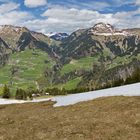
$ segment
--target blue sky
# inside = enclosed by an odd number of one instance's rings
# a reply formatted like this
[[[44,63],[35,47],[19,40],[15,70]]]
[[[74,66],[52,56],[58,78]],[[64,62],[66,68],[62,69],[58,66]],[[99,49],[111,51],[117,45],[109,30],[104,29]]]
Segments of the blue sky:
[[[118,28],[127,28],[140,27],[140,0],[0,0],[0,23],[1,25],[6,24],[10,24],[20,26],[25,26],[32,30],[44,33],[46,34],[50,32],[65,32],[70,33],[80,28],[88,28],[99,22],[103,22],[112,24]]]

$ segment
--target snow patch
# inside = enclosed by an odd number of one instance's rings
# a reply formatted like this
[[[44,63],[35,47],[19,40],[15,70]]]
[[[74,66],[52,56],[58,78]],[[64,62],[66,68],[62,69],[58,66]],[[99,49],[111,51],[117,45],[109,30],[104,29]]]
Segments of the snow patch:
[[[95,99],[101,97],[118,96],[140,96],[140,83],[136,83],[136,84],[129,85],[118,87],[107,89],[95,91],[88,92],[76,94],[73,94],[65,96],[61,96],[49,98],[41,99],[35,99],[31,101],[27,101],[13,100],[0,99],[0,105],[9,104],[17,104],[33,102],[38,102],[49,101],[49,100],[57,102],[58,103],[54,104],[54,107],[65,106],[75,104],[83,101],[87,101]]]
[[[93,32],[94,35],[98,35],[107,36],[111,36],[120,35],[125,36],[129,36],[130,34],[124,32],[120,32],[119,34],[119,32],[111,33],[99,33]]]
[[[36,99],[29,101],[20,100],[16,100],[12,99],[14,100],[10,99],[0,99],[0,105],[4,105],[13,104],[17,104],[28,103],[32,103],[39,102],[48,101],[52,99],[50,98],[45,99],[47,98],[43,99]]]
[[[53,32],[55,33],[51,32],[46,34],[45,35],[49,37],[50,37],[58,33]]]
[[[118,87],[107,89],[102,90],[94,91],[83,93],[76,94],[64,96],[59,97],[55,97],[51,100],[57,102],[54,106],[54,107],[63,106],[71,105],[79,102],[92,100],[100,97],[118,96],[140,96],[140,83],[136,83],[138,84],[134,84],[125,86]]]
[[[96,35],[111,36],[118,35],[126,36],[130,36],[133,35],[128,32],[121,30],[115,29],[112,25],[103,23],[98,23],[97,25],[96,23],[94,27],[90,29],[89,33],[93,33],[91,34]]]

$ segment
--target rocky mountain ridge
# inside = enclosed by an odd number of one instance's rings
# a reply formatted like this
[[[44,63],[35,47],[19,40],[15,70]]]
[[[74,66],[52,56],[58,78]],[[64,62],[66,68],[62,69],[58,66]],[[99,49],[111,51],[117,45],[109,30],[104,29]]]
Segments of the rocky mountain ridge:
[[[32,76],[32,80],[34,86],[38,85],[42,86],[47,87],[70,88],[85,87],[93,89],[104,85],[109,82],[109,83],[114,82],[113,74],[116,80],[122,79],[125,81],[128,77],[132,75],[135,69],[139,68],[140,54],[140,29],[127,29],[119,30],[113,27],[112,25],[103,23],[99,23],[88,29],[81,29],[74,32],[66,38],[60,39],[53,39],[41,33],[34,32],[24,27],[16,27],[8,25],[0,26],[0,61],[3,68],[8,70],[11,65],[8,61],[10,59],[15,59],[12,61],[19,61],[17,57],[21,52],[23,56],[21,60],[21,65],[16,64],[15,69],[19,69],[17,73],[16,72],[14,76],[15,80],[15,84],[19,82],[23,83],[23,78],[28,84],[30,78],[19,75],[25,75],[24,71],[25,73],[32,73],[38,70],[31,70],[32,66],[36,65],[36,63],[33,59],[40,62],[37,66],[43,65],[38,74]],[[22,63],[26,60],[30,59],[29,65],[25,66],[21,69]],[[10,82],[4,79],[0,81],[3,84]],[[48,59],[45,60],[45,55],[47,55]],[[43,59],[41,60],[42,55],[44,55]],[[28,54],[28,51],[33,53]],[[0,73],[4,72],[1,69]],[[40,75],[40,78],[35,79]],[[28,69],[30,66],[30,72]]]
[[[96,24],[89,30],[89,34],[90,33],[94,35],[101,35],[108,36],[117,35],[128,36],[132,36],[133,34],[124,30],[119,30],[114,28],[112,25],[103,23],[102,22],[97,24]]]
[[[93,88],[97,87],[97,85],[103,85],[109,81],[110,83],[114,81],[114,79],[119,80],[120,78],[124,80],[124,82],[127,78],[127,77],[131,76],[134,71],[139,67],[138,63],[140,59],[139,55],[140,51],[140,37],[139,30],[133,29],[127,29],[121,30],[115,29],[112,25],[108,24],[100,23],[93,26],[93,27],[86,30],[79,30],[73,33],[67,38],[62,42],[59,49],[63,51],[58,51],[61,56],[61,61],[63,65],[60,69],[60,71],[69,70],[65,69],[67,68],[71,69],[71,67],[75,67],[70,72],[66,72],[63,76],[59,78],[59,81],[64,78],[64,84],[68,80],[78,77],[82,77],[82,82],[78,83],[81,87],[85,86],[89,87],[91,84]],[[85,69],[87,62],[82,64],[81,64],[80,68],[77,68],[78,61],[80,61],[84,59],[90,61],[92,60],[89,58],[94,58],[93,63],[87,63],[91,65],[88,70]],[[109,76],[112,72],[115,77],[115,78]],[[121,72],[117,71],[120,66],[121,66]],[[127,66],[131,65],[131,69]],[[132,67],[133,67],[135,68],[133,70]],[[133,62],[132,64],[130,63]]]

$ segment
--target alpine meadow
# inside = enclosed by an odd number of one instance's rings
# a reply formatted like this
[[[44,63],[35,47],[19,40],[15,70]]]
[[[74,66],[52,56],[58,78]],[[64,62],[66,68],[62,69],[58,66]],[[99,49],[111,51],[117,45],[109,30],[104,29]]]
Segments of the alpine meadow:
[[[0,0],[0,140],[93,140],[140,140],[140,0],[86,0],[24,0],[20,1],[14,0]]]

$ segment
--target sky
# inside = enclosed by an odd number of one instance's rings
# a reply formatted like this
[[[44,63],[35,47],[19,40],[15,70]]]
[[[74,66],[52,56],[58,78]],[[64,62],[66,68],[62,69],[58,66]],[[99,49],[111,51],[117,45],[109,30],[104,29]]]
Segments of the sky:
[[[100,22],[110,23],[111,24],[117,28],[140,28],[140,0],[0,0],[0,25],[5,25],[24,26],[34,31],[41,32],[45,34],[47,34],[51,32],[62,32],[71,33],[78,29],[89,28],[93,26],[97,23]]]

